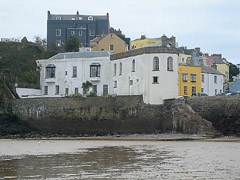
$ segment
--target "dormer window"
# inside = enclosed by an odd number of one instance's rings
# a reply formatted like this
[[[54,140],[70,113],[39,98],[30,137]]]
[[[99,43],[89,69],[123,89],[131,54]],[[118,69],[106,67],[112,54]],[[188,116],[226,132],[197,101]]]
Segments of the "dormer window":
[[[76,20],[76,17],[72,17],[72,20]]]
[[[91,16],[89,16],[88,19],[89,21],[93,21],[93,17]]]
[[[55,72],[56,66],[53,64],[48,64],[46,67],[46,78],[55,78]]]

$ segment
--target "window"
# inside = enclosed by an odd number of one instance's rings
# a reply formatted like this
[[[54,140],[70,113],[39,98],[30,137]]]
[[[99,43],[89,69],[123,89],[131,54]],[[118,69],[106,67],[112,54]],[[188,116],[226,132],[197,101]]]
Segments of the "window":
[[[79,36],[82,36],[83,35],[82,31],[79,31]]]
[[[188,80],[188,74],[186,73],[182,73],[182,81],[187,82]]]
[[[119,68],[120,67],[119,71],[119,75],[122,75],[122,63],[120,63],[120,64]]]
[[[135,72],[135,60],[133,58],[132,65],[132,72]]]
[[[56,36],[61,36],[61,29],[56,29]]]
[[[184,58],[182,58],[182,62],[184,62]]]
[[[191,80],[192,82],[196,82],[196,74],[191,74]]]
[[[220,93],[222,93],[222,90],[220,90]]]
[[[67,75],[67,71],[65,71],[65,75]]]
[[[48,64],[46,67],[46,78],[55,78],[55,67],[56,69],[55,65],[51,64]]]
[[[196,93],[196,86],[192,86],[192,93]]]
[[[113,34],[111,32],[110,37],[111,38],[113,38]]]
[[[72,20],[76,20],[76,17],[72,17]]]
[[[61,16],[57,16],[56,19],[57,20],[61,20],[63,18]]]
[[[217,76],[214,76],[214,83],[217,84]]]
[[[61,39],[57,39],[56,41],[56,45],[57,47],[61,47]]]
[[[67,88],[65,88],[65,96],[68,96],[69,94],[69,89]]]
[[[153,71],[159,71],[159,58],[158,57],[154,57],[153,60]]]
[[[96,93],[97,93],[97,85],[93,85],[92,87],[92,91]]]
[[[215,89],[215,95],[217,95],[217,89]]]
[[[133,85],[133,80],[130,80],[129,83],[130,86]]]
[[[108,94],[108,85],[103,85],[103,95]]]
[[[78,93],[78,88],[76,86],[75,91],[75,95],[79,94]]]
[[[75,35],[75,31],[71,31],[71,36],[74,36]]]
[[[48,86],[44,86],[44,95],[48,95]]]
[[[201,92],[203,93],[204,92],[204,88],[201,88]]]
[[[79,17],[79,20],[82,20],[82,17]]]
[[[92,21],[93,19],[92,15],[91,17],[90,15],[88,18],[89,21]]]
[[[117,66],[115,62],[114,67],[114,76],[116,76],[117,72]]]
[[[158,76],[154,76],[153,79],[153,84],[158,84]]]
[[[168,57],[167,62],[167,71],[173,71],[173,58],[172,57]]]
[[[55,95],[59,95],[59,85],[56,85],[55,88]]]
[[[184,86],[184,95],[187,95],[187,86]]]
[[[95,34],[94,29],[90,29],[89,31],[89,35],[92,36],[96,35]]]
[[[202,83],[204,83],[204,74],[202,74],[201,78],[202,76]]]
[[[114,81],[114,88],[117,88],[117,81]]]
[[[114,50],[114,45],[111,44],[109,48],[111,52],[112,51]]]
[[[73,66],[73,76],[71,77],[77,77],[77,66]]]
[[[102,66],[98,63],[92,63],[90,66],[90,77],[100,77],[100,66]]]

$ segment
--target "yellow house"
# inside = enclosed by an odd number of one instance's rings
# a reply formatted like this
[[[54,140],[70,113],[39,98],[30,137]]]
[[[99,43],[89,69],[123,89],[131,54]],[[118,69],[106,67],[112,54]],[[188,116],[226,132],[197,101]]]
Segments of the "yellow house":
[[[178,62],[181,63],[187,63],[188,58],[189,59],[192,59],[192,56],[190,55],[182,54],[180,53],[178,58]]]
[[[113,33],[109,33],[108,35],[104,36],[98,36],[92,40],[90,42],[90,46],[92,51],[108,51],[114,54],[114,53],[118,53],[127,51],[128,49],[128,44],[122,39],[117,35]]]
[[[162,41],[159,37],[159,39],[154,39],[146,38],[145,34],[144,36],[143,34],[140,39],[138,39],[131,41],[131,49],[138,48],[146,46],[151,45],[151,44],[162,43]]]
[[[179,96],[191,96],[193,92],[194,93],[200,93],[201,91],[201,67],[199,66],[191,66],[187,64],[183,63],[179,63],[179,67],[178,65],[179,71]]]
[[[228,82],[229,82],[229,65],[225,63],[221,63],[223,64],[216,64],[217,66],[217,70],[221,73],[225,75],[225,81]]]

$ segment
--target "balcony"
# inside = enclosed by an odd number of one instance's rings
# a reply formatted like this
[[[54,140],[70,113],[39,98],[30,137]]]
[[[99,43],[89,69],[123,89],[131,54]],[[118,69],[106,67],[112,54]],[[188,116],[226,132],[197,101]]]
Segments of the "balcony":
[[[90,77],[90,81],[95,82],[100,81],[100,77]]]
[[[55,83],[56,81],[56,79],[54,78],[49,78],[45,79],[45,82],[48,83]]]

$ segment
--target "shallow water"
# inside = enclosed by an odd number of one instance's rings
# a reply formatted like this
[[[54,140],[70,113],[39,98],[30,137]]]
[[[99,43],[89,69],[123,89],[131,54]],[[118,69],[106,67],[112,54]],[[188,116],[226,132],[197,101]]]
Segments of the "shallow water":
[[[240,143],[234,142],[156,142],[116,141],[74,141],[70,140],[62,141],[15,140],[0,140],[0,179],[49,179],[53,180],[62,179],[131,179],[149,179],[204,179],[240,179]]]

